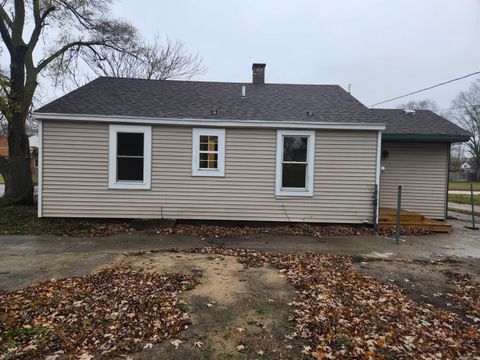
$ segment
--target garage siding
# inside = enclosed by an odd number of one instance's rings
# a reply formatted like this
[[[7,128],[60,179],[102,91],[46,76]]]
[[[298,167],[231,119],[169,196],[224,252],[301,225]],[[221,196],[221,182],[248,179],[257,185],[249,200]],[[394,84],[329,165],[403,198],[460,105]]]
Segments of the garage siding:
[[[382,146],[382,153],[388,152],[388,157],[382,159],[382,164],[385,168],[381,175],[381,183],[380,206],[388,208],[396,208],[398,186],[402,185],[402,209],[414,211],[435,219],[445,219],[446,196],[448,165],[448,154],[449,144],[445,143],[386,142]]]
[[[246,129],[230,128],[226,130],[226,152],[225,177],[192,177],[191,171],[192,143],[192,131],[191,127],[171,126],[152,126],[152,190],[108,189],[108,124],[99,123],[43,121],[43,217],[151,218],[316,222],[337,223],[360,223],[373,220],[372,198],[375,185],[377,132],[371,131],[317,131],[314,175],[314,197],[275,197],[275,173],[276,129]]]

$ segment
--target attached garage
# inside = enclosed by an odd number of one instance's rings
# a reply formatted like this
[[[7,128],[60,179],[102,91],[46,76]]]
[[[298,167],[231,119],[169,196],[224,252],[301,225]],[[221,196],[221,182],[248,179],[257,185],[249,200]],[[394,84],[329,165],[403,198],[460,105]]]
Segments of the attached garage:
[[[446,219],[446,200],[448,171],[449,143],[396,142],[383,142],[382,147],[382,165],[384,169],[381,174],[380,206],[386,208],[396,208],[398,187],[402,185],[402,208],[410,211],[417,212],[434,219]]]
[[[375,109],[374,111],[386,125],[386,129],[382,137],[381,163],[382,169],[380,180],[380,208],[396,209],[398,186],[402,186],[402,209],[420,214],[433,219],[445,220],[446,216],[448,188],[448,179],[450,148],[452,143],[467,141],[470,135],[452,123],[432,112],[424,110],[408,111],[393,109]]]

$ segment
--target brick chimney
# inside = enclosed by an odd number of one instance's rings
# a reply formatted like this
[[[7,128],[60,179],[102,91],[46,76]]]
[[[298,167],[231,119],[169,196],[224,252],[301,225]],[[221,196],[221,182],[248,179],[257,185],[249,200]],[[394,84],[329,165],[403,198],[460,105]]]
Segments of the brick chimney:
[[[266,64],[258,63],[254,63],[252,66],[252,73],[253,71],[252,83],[260,85],[265,84],[265,70]]]

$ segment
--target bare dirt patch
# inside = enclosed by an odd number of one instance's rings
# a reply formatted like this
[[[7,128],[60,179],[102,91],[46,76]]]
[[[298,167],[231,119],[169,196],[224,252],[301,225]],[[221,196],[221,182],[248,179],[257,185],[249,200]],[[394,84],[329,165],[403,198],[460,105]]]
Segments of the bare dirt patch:
[[[189,312],[192,323],[187,330],[179,334],[177,338],[136,354],[133,358],[144,359],[168,358],[173,359],[219,359],[272,358],[290,357],[301,352],[304,342],[287,338],[290,334],[293,326],[288,319],[292,309],[287,305],[296,297],[294,288],[288,284],[284,276],[275,269],[268,267],[253,267],[245,268],[235,257],[211,254],[167,253],[152,253],[141,256],[129,256],[122,261],[135,268],[156,272],[173,272],[180,271],[198,276],[200,282],[193,290],[184,293],[180,296],[187,304],[183,311]]]
[[[195,252],[238,256],[240,262],[250,266],[275,266],[297,290],[297,298],[293,303],[292,318],[295,325],[294,337],[306,340],[309,344],[301,353],[318,358],[382,358],[474,358],[479,355],[480,330],[477,325],[465,321],[454,312],[436,308],[432,305],[416,301],[405,294],[398,286],[361,273],[354,266],[352,258],[330,254],[302,253],[265,253],[244,249],[233,249],[217,247],[191,250]],[[464,292],[473,297],[478,293],[478,283],[473,283],[470,278],[462,280]],[[296,353],[296,358],[304,355]],[[467,289],[473,285],[473,291]]]
[[[200,283],[192,290],[182,293],[173,289],[171,295],[178,299],[176,313],[182,320],[178,327],[161,338],[139,337],[140,341],[129,349],[123,348],[121,341],[112,341],[107,354],[138,352],[127,356],[138,359],[261,359],[326,357],[349,358],[473,358],[479,355],[480,260],[464,259],[401,260],[388,258],[373,259],[306,252],[270,253],[254,250],[219,247],[204,247],[187,250],[169,250],[117,255],[113,262],[133,268],[137,277],[180,272]],[[8,349],[44,340],[43,328],[33,332],[21,324],[12,324],[8,337],[0,339]],[[135,277],[123,276],[122,296],[133,301],[143,301],[146,289]],[[99,304],[111,312],[110,297],[101,295]],[[88,344],[80,339],[71,343],[72,348]],[[112,281],[103,281],[105,291],[112,291]],[[86,351],[98,354],[99,347],[95,343]],[[97,308],[93,296],[88,308]],[[80,286],[69,287],[83,295]],[[147,290],[158,296],[158,287]],[[149,312],[150,306],[141,305],[142,311]],[[93,293],[99,290],[99,286],[90,286]],[[50,316],[41,310],[37,316]],[[25,315],[32,306],[25,306]],[[66,284],[77,280],[66,279]]]
[[[464,274],[471,276],[474,281],[480,283],[480,259],[447,259],[436,261],[426,261],[414,260],[410,261],[402,260],[386,260],[367,258],[355,258],[354,267],[362,273],[373,277],[380,281],[391,283],[401,288],[407,295],[415,300],[423,303],[430,304],[436,307],[455,312],[461,316],[466,320],[465,313],[455,305],[455,298],[456,287],[454,283],[448,275],[449,273]]]

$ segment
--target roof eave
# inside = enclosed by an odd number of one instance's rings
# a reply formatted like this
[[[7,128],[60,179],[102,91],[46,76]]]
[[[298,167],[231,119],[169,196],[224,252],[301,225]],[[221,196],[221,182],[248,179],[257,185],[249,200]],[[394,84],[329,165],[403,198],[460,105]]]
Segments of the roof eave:
[[[427,134],[405,133],[384,133],[382,137],[384,141],[407,141],[430,142],[448,142],[452,143],[461,142],[465,142],[470,139],[471,135],[467,134]]]
[[[290,128],[295,129],[320,129],[343,130],[361,130],[384,131],[386,127],[385,124],[377,123],[353,123],[331,122],[301,121],[283,121],[261,120],[218,119],[180,118],[167,118],[137,117],[113,115],[87,115],[60,113],[44,113],[34,112],[33,117],[37,120],[77,121],[88,122],[114,123],[135,124],[165,125],[192,126],[244,128],[273,128],[286,129]]]

